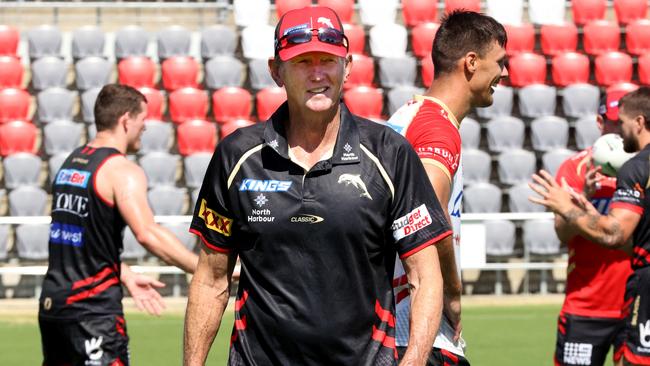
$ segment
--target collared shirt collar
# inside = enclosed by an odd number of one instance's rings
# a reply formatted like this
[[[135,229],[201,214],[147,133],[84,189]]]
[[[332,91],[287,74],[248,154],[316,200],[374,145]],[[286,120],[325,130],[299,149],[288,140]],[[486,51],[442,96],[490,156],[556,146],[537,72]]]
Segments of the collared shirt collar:
[[[340,107],[340,124],[336,142],[331,160],[331,164],[348,164],[360,162],[360,140],[358,127],[352,115],[345,105],[341,102]],[[284,102],[271,117],[266,126],[264,133],[264,139],[265,143],[283,157],[290,160],[288,152],[288,145],[284,123],[289,117],[289,111],[287,102]]]
[[[442,101],[436,98],[428,96],[420,95],[415,95],[414,100],[419,102],[420,101],[428,100],[437,104],[441,106],[443,110],[447,113],[448,116],[450,121],[457,127],[455,128],[460,128],[460,122],[457,121],[456,117],[446,104]]]

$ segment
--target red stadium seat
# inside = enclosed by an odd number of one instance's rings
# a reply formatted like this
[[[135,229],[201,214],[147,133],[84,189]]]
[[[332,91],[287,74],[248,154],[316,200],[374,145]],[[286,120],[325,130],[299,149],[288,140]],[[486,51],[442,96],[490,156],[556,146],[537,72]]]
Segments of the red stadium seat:
[[[338,15],[342,23],[347,23],[351,22],[354,12],[354,0],[318,0],[318,6],[325,6],[333,9]]]
[[[37,137],[37,127],[31,123],[23,121],[11,121],[11,122],[0,124],[0,156],[6,157],[11,154],[21,152],[36,153],[37,149],[36,143]]]
[[[437,23],[427,22],[425,23],[421,23],[414,27],[411,31],[411,42],[413,50],[413,54],[418,58],[431,57],[432,46],[435,35],[440,25]]]
[[[631,57],[627,54],[615,51],[612,51],[598,56],[595,60],[595,75],[597,83],[602,86],[608,86],[619,83],[630,82],[632,77],[633,69],[633,62]]]
[[[509,70],[509,79],[512,86],[517,87],[523,87],[532,84],[544,84],[546,80],[547,67],[545,58],[539,54],[531,53],[521,53],[510,58],[508,72]]]
[[[156,65],[152,60],[147,57],[141,56],[132,56],[121,60],[118,65],[119,83],[131,86],[135,88],[146,87],[154,88],[155,82]]]
[[[584,25],[593,20],[604,19],[606,11],[607,5],[607,0],[571,0],[572,7],[573,19],[577,25]]]
[[[220,129],[220,133],[221,139],[225,138],[236,130],[240,128],[250,126],[255,124],[255,122],[249,120],[243,119],[236,119],[238,120],[233,120],[221,125]]]
[[[376,88],[364,86],[353,88],[346,91],[343,98],[346,105],[352,113],[369,119],[380,119],[382,118],[381,114],[383,109],[383,94],[381,90]]]
[[[0,88],[22,88],[22,82],[23,78],[24,70],[23,66],[20,60],[14,56],[0,56]]]
[[[256,102],[257,114],[260,121],[264,121],[268,120],[278,107],[287,100],[286,92],[284,88],[276,87],[269,87],[259,91],[256,95]]]
[[[563,87],[573,84],[580,83],[589,83],[590,65],[589,58],[584,54],[573,52],[567,52],[556,56],[552,60],[552,76],[553,82],[556,86]]]
[[[421,23],[430,22],[435,22],[437,19],[437,12],[438,0],[402,0],[402,8],[405,25],[409,27],[415,26]]]
[[[481,10],[481,0],[445,0],[445,12],[448,13],[452,12],[453,10],[462,9],[478,12],[482,11]]]
[[[29,109],[31,102],[31,98],[28,92],[24,90],[16,88],[6,88],[4,89],[0,89],[0,123],[3,123],[16,120],[29,121]]]
[[[191,57],[185,56],[175,56],[167,59],[162,63],[162,79],[164,88],[169,91],[173,91],[180,88],[189,87],[198,88],[197,80],[199,71],[199,66],[196,60]]]
[[[8,55],[17,56],[17,50],[20,38],[20,34],[18,30],[12,26],[4,25],[0,25],[0,55]]]
[[[421,66],[421,70],[422,84],[428,88],[432,83],[434,76],[434,67],[433,62],[431,57],[425,57],[420,60]]]
[[[214,92],[212,96],[212,109],[215,120],[219,123],[225,123],[232,120],[241,119],[250,119],[252,111],[252,96],[248,90],[237,87],[224,87]]]
[[[311,0],[275,0],[276,11],[278,19],[285,13],[290,10],[311,6]]]
[[[578,31],[576,26],[572,23],[568,23],[561,24],[546,24],[542,25],[540,31],[542,52],[546,55],[554,56],[566,52],[571,52],[576,51],[578,42]]]
[[[348,39],[349,43],[349,53],[356,54],[365,54],[365,39],[366,37],[364,29],[362,26],[356,24],[344,23],[343,26],[345,35]]]
[[[650,85],[650,52],[638,57],[638,68],[639,82],[644,85]]]
[[[517,25],[504,25],[507,33],[508,41],[506,45],[506,52],[509,57],[522,52],[533,52],[535,44],[535,30],[533,24],[529,23],[524,23]]]
[[[617,24],[606,20],[597,20],[591,22],[584,26],[583,31],[583,45],[584,49],[587,54],[596,56],[611,51],[617,51],[620,46],[620,30]]]
[[[203,152],[213,153],[218,141],[216,124],[202,120],[189,120],[179,125],[177,129],[177,136],[178,150],[181,155],[186,156],[196,153]]]
[[[344,88],[347,89],[358,86],[372,86],[375,73],[374,60],[372,57],[360,54],[353,54],[352,70],[347,80],[344,85]]]
[[[628,53],[639,56],[650,52],[650,20],[646,19],[639,19],[627,25],[626,30],[626,45]]]
[[[175,123],[182,123],[188,120],[199,119],[206,119],[208,108],[208,97],[205,91],[188,87],[176,90],[169,95],[169,110],[171,120]]]
[[[617,19],[619,24],[625,25],[630,23],[638,19],[646,18],[648,11],[648,4],[647,0],[614,0],[613,4]]]
[[[147,119],[162,120],[163,111],[164,97],[161,91],[153,88],[147,87],[142,87],[138,89],[146,97],[147,101]]]

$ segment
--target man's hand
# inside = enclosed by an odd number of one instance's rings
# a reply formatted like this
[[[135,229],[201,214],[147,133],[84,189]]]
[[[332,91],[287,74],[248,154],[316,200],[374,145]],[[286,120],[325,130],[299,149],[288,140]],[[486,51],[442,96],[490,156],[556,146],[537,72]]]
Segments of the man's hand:
[[[443,296],[443,313],[450,323],[450,324],[454,329],[454,335],[452,340],[455,344],[460,338],[462,330],[461,317],[461,304],[460,297],[454,298],[452,299],[447,296]]]
[[[528,183],[531,189],[542,197],[529,197],[530,201],[544,206],[561,215],[577,207],[582,209],[586,209],[585,204],[589,203],[584,196],[577,193],[570,187],[564,178],[562,180],[562,187],[560,187],[553,177],[545,170],[540,170],[538,174],[533,174],[532,178],[535,183]]]
[[[141,311],[145,311],[149,314],[159,316],[165,308],[164,302],[161,296],[155,288],[164,288],[165,284],[148,276],[132,273],[123,282],[125,286],[131,295],[137,307]]]
[[[605,178],[601,173],[601,166],[595,166],[590,163],[586,172],[585,177],[583,191],[586,198],[590,199],[593,195],[600,187],[600,181]]]

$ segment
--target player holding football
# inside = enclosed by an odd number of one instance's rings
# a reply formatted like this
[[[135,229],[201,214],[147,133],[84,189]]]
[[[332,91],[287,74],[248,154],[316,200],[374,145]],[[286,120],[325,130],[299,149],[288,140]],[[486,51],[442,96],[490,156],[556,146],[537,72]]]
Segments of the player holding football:
[[[388,125],[404,135],[418,154],[442,206],[447,206],[447,215],[453,227],[453,240],[442,241],[438,246],[444,285],[444,314],[428,365],[470,365],[464,356],[464,342],[461,336],[461,306],[460,299],[462,288],[460,277],[460,216],[462,193],[462,169],[460,160],[461,144],[459,131],[460,121],[475,107],[486,107],[492,105],[494,89],[502,78],[507,77],[505,45],[508,40],[504,27],[492,18],[478,13],[466,11],[455,11],[442,20],[433,43],[432,56],[435,73],[432,85],[423,96],[417,96],[399,109],[388,121]],[[410,301],[406,278],[401,262],[397,259],[393,283],[397,310],[396,342],[400,356],[408,344]]]
[[[557,339],[554,359],[555,365],[583,365],[588,359],[590,365],[603,365],[610,347],[614,346],[614,362],[620,360],[622,353],[624,322],[624,302],[625,282],[631,273],[629,256],[622,251],[604,248],[579,235],[574,227],[568,224],[561,215],[555,214],[556,232],[561,241],[567,244],[569,253],[566,295],[558,320]],[[616,178],[602,175],[597,168],[592,166],[592,149],[588,148],[566,160],[559,168],[556,175],[556,181],[561,184],[563,180],[575,191],[584,194],[601,214],[607,214],[610,202],[616,188]],[[621,124],[618,114],[618,101],[628,91],[611,93],[603,98],[597,118],[597,123],[602,134],[616,133],[620,134]]]
[[[617,173],[616,189],[607,215],[602,215],[593,204],[582,195],[573,191],[564,179],[560,185],[544,170],[532,176],[535,183],[530,186],[541,197],[530,197],[531,201],[546,206],[559,216],[581,236],[605,248],[616,249],[628,247],[631,239],[633,252],[632,265],[633,273],[628,277],[625,293],[626,317],[625,324],[622,363],[628,365],[650,365],[650,182],[650,88],[641,88],[622,97],[619,102],[619,115],[625,151],[630,152],[640,151],[634,157],[625,163]],[[600,296],[612,296],[601,292]]]

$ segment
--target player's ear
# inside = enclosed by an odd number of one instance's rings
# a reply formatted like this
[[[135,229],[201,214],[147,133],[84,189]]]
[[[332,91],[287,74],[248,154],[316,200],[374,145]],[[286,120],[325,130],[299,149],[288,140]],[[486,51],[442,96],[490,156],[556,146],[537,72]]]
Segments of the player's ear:
[[[463,59],[465,71],[471,73],[471,74],[475,73],[478,67],[478,54],[475,52],[471,51],[466,54]]]
[[[277,86],[281,87],[284,85],[279,70],[281,66],[281,61],[278,59],[273,58],[269,58],[268,61],[268,65],[270,73]]]
[[[604,120],[602,116],[601,115],[597,115],[596,120],[598,128],[602,134],[604,130]]]
[[[118,118],[118,124],[122,130],[126,132],[129,127],[130,127],[129,122],[130,118],[129,117],[129,113],[127,112]]]

